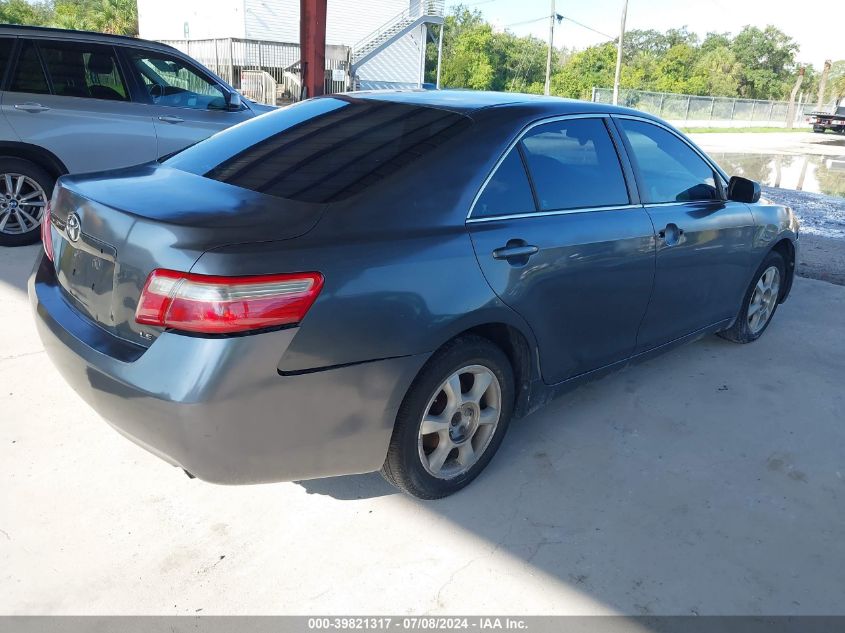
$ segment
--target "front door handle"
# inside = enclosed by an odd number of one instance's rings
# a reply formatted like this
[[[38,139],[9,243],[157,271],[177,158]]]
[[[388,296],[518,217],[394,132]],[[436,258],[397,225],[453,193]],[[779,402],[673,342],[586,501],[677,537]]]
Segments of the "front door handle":
[[[175,116],[164,115],[166,116],[159,116],[157,120],[167,123],[174,124],[183,123],[185,119]]]
[[[524,240],[516,239],[512,239],[507,242],[506,246],[495,249],[492,253],[493,258],[497,260],[505,260],[514,265],[524,265],[530,257],[539,251],[539,247],[532,245],[528,245]]]
[[[658,236],[663,240],[667,246],[673,246],[679,243],[680,239],[684,234],[684,230],[680,228],[674,223],[669,223],[666,227],[658,232]]]
[[[33,102],[28,102],[20,104],[15,104],[14,107],[15,109],[25,111],[31,113],[37,113],[46,111],[50,110],[50,108],[41,104]]]

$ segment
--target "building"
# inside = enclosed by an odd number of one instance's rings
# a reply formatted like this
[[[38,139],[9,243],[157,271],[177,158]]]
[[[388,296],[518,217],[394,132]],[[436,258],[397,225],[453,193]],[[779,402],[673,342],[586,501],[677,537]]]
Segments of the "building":
[[[287,82],[298,61],[299,21],[299,0],[138,0],[139,29],[141,38],[164,41],[184,50],[239,87],[245,71],[263,73],[279,84]],[[425,49],[429,26],[443,23],[444,0],[327,0],[327,69],[345,69],[351,81],[361,87],[421,85],[424,74]],[[222,55],[233,68],[230,77],[220,60]],[[280,55],[278,44],[286,45],[291,51]],[[198,46],[197,41],[214,42],[213,49],[208,44]],[[254,45],[264,43],[264,56]]]

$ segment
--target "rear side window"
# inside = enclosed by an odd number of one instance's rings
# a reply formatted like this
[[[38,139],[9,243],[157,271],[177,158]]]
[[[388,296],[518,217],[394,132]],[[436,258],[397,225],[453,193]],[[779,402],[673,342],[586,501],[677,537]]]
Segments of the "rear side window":
[[[14,39],[10,38],[0,38],[0,82],[4,78],[14,44]]]
[[[531,189],[518,148],[514,148],[501,163],[492,177],[487,183],[482,194],[477,201],[472,212],[473,217],[487,217],[532,212],[536,209]]]
[[[721,195],[717,187],[713,170],[694,150],[672,133],[656,125],[632,119],[618,119],[630,145],[640,175],[643,201],[647,203],[658,203],[721,199]]]
[[[24,40],[11,78],[9,90],[15,92],[43,94],[49,94],[50,90],[37,51],[33,42],[29,40]]]
[[[535,189],[540,210],[560,210],[595,207],[621,206],[629,203],[629,197],[618,155],[602,119],[569,119],[540,125],[529,131],[521,142],[528,167]]]
[[[422,158],[459,134],[471,124],[467,117],[445,110],[384,101],[331,97],[309,101],[277,111],[213,136],[165,161],[167,165],[240,187],[282,198],[307,202],[322,203],[337,201],[366,190]]]
[[[53,94],[60,96],[91,98],[118,101],[128,100],[128,92],[121,76],[113,49],[108,46],[83,43],[57,42],[43,42],[39,45],[42,57],[53,86]]]

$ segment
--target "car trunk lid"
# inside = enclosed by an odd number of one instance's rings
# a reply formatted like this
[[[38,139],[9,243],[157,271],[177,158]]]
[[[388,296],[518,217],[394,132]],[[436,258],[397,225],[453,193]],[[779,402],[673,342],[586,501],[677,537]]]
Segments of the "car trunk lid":
[[[161,333],[157,329],[135,324],[134,313],[146,278],[156,267],[188,272],[201,254],[207,250],[231,244],[290,239],[303,235],[316,225],[322,215],[322,206],[279,199],[175,169],[152,164],[105,174],[64,177],[59,181],[52,202],[52,222],[59,236],[54,246],[54,259],[57,277],[69,301],[83,314],[113,334],[137,344],[148,345]]]

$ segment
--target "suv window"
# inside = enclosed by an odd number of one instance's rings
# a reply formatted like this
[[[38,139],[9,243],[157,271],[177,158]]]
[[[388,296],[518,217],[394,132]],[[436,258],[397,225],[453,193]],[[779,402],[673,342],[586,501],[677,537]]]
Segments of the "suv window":
[[[514,148],[500,164],[492,178],[488,181],[482,194],[477,201],[472,212],[472,217],[485,217],[532,212],[536,210],[532,192],[518,147]]]
[[[165,161],[165,165],[272,196],[306,202],[323,203],[341,200],[375,186],[433,152],[469,127],[471,120],[463,115],[441,109],[397,103],[333,96],[304,101],[257,118],[248,125],[232,128],[188,148]]]
[[[128,92],[120,73],[113,48],[105,45],[56,41],[39,43],[42,58],[52,84],[54,94],[60,96],[80,97],[118,101],[128,100]]]
[[[153,103],[158,105],[207,110],[212,109],[223,110],[227,108],[224,92],[219,86],[202,75],[185,62],[176,57],[134,49],[129,52],[129,57]]]
[[[642,121],[631,119],[618,119],[630,145],[642,182],[641,195],[645,203],[657,203],[721,199],[721,195],[716,183],[713,169],[690,147],[675,135],[661,127]]]
[[[1,83],[5,75],[15,40],[11,38],[0,38],[0,81]]]
[[[529,131],[521,142],[541,210],[556,210],[627,205],[630,201],[618,154],[602,119],[569,119],[540,125]]]
[[[44,73],[38,53],[33,42],[25,39],[20,51],[10,84],[9,91],[42,94],[49,94],[50,92],[46,77]]]

